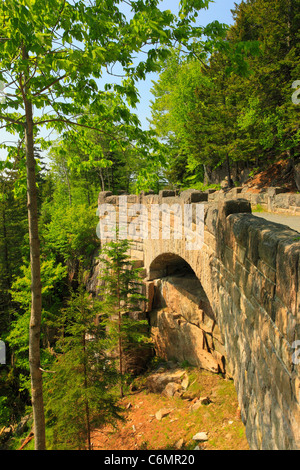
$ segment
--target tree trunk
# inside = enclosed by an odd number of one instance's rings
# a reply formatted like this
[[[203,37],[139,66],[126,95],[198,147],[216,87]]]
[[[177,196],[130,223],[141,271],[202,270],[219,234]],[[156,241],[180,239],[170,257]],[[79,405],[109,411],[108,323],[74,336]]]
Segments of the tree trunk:
[[[118,323],[119,331],[119,358],[120,378],[120,396],[122,399],[124,395],[123,388],[123,350],[122,346],[121,329],[121,323],[122,319],[121,318],[121,313],[119,309]]]
[[[105,191],[105,185],[103,176],[102,171],[102,170],[100,167],[99,175],[101,182],[101,187],[102,191]]]
[[[69,178],[67,173],[67,169],[65,172],[67,184],[68,190],[69,202],[70,208],[72,205],[72,199],[71,190]]]
[[[119,358],[120,380],[120,396],[122,399],[124,395],[123,390],[123,357],[122,336],[121,327],[122,319],[121,308],[120,287],[120,266],[118,266],[117,269],[117,286],[118,308],[118,330],[119,336],[118,340],[119,348]],[[119,265],[119,260],[118,263]]]
[[[45,424],[43,398],[42,375],[40,360],[40,340],[42,304],[41,287],[40,260],[40,245],[38,227],[38,217],[37,194],[34,151],[33,122],[33,114],[32,103],[26,98],[26,89],[23,89],[23,95],[26,116],[25,133],[26,157],[27,175],[27,202],[28,212],[31,274],[31,313],[29,331],[29,360],[31,380],[32,401],[34,424],[35,450],[45,450]],[[23,50],[23,57],[27,59],[26,54]]]
[[[87,398],[86,396],[85,403],[86,422],[87,440],[88,446],[88,450],[92,450],[91,441],[91,435],[90,420],[89,403]],[[87,364],[86,343],[86,332],[84,332],[83,335],[83,346],[84,366],[84,386],[86,393],[87,391],[88,386],[87,371]]]
[[[8,290],[11,288],[11,273],[10,269],[9,260],[7,236],[6,219],[6,211],[4,206],[3,208],[2,216],[3,226],[3,233],[4,253],[4,260],[5,280],[5,284]]]
[[[227,170],[228,180],[228,184],[231,189],[233,186],[233,184],[231,176],[230,159],[228,154],[227,152],[226,157]]]

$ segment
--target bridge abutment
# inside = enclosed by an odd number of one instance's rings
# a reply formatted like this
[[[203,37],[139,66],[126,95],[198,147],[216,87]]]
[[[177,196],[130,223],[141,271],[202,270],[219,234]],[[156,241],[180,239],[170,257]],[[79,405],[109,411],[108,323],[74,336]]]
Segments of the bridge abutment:
[[[300,356],[297,351],[300,347],[300,242],[298,233],[284,226],[270,222],[252,215],[250,202],[244,199],[209,201],[208,195],[197,191],[188,191],[180,195],[164,191],[158,195],[150,194],[114,196],[106,193],[100,193],[99,202],[102,208],[99,212],[103,224],[110,205],[113,209],[117,222],[121,222],[128,238],[133,240],[131,255],[144,270],[145,283],[165,276],[164,266],[157,261],[163,259],[167,260],[178,256],[191,267],[202,286],[217,322],[226,352],[227,364],[234,381],[249,444],[252,449],[300,449]],[[113,232],[108,231],[102,242],[109,241]],[[151,216],[152,206],[159,206],[155,217]],[[113,218],[107,222],[113,225]],[[189,243],[195,239],[197,244]],[[190,212],[184,207],[189,205]],[[153,233],[153,221],[156,228]]]

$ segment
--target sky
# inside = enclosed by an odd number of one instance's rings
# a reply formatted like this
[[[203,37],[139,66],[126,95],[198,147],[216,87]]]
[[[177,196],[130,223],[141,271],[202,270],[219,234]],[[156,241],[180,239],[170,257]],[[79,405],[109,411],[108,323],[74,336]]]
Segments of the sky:
[[[233,23],[233,20],[231,10],[234,9],[235,3],[239,4],[241,0],[215,0],[210,6],[208,10],[201,10],[197,19],[197,25],[205,26],[213,21],[217,20],[221,23],[224,23],[229,25]],[[148,129],[149,125],[147,118],[151,118],[150,101],[154,99],[150,91],[153,85],[152,80],[156,81],[159,75],[153,74],[149,74],[147,80],[139,82],[138,87],[140,95],[140,103],[135,111],[139,118],[143,129]],[[175,0],[162,0],[161,6],[166,10],[168,9],[175,13],[174,5],[180,3]]]
[[[213,21],[217,20],[222,23],[228,24],[232,24],[233,21],[231,11],[234,7],[236,3],[240,3],[240,0],[215,0],[210,5],[209,10],[201,10],[197,19],[197,24],[204,26]],[[151,91],[150,91],[153,85],[152,81],[158,80],[158,74],[149,74],[145,81],[140,81],[137,85],[140,97],[140,102],[134,111],[138,116],[140,120],[142,128],[145,130],[149,128],[148,120],[151,116],[150,102],[153,98]],[[170,10],[174,13],[177,13],[179,1],[177,0],[161,0],[161,9]],[[9,134],[5,133],[5,131],[0,129],[0,142],[7,140],[11,140],[14,138]],[[0,160],[4,160],[6,157],[6,152],[2,149],[0,149]]]

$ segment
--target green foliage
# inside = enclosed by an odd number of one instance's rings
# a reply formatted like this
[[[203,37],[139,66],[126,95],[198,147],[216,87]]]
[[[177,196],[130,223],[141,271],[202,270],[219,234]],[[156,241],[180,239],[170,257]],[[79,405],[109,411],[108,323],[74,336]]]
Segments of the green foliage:
[[[256,212],[261,213],[267,211],[259,204],[257,204],[257,205],[253,207],[252,212],[254,213]]]
[[[11,324],[9,334],[7,335],[6,340],[14,356],[14,365],[19,368],[20,374],[20,389],[30,389],[29,376],[28,352],[29,336],[29,328],[31,297],[31,278],[30,267],[24,259],[21,269],[22,275],[16,278],[12,285],[11,292],[12,300],[16,306],[14,314],[14,319]],[[54,259],[49,259],[42,262],[41,267],[41,275],[43,299],[42,343],[47,344],[47,333],[50,322],[54,322],[57,318],[58,312],[61,307],[61,295],[63,288],[63,282],[66,277],[66,268],[60,263],[57,264]],[[45,347],[42,351],[42,356],[41,361],[44,367],[53,361],[49,350]]]
[[[85,201],[90,205],[98,196],[99,188],[117,193],[120,189],[131,192],[149,189],[155,182],[156,168],[160,169],[164,162],[164,146],[157,141],[156,134],[152,131],[143,131],[139,128],[140,124],[135,114],[129,112],[119,96],[114,96],[108,92],[103,98],[103,106],[98,116],[86,115],[85,120],[87,127],[64,133],[63,137],[51,150],[52,170],[59,176],[60,182],[64,181],[70,205],[77,200]],[[101,126],[102,133],[96,131]]]
[[[5,426],[10,420],[10,412],[8,406],[7,408],[8,397],[2,396],[0,398],[0,424],[1,426]]]
[[[0,120],[8,132],[15,133],[23,140],[28,116],[26,102],[39,111],[33,122],[35,143],[47,149],[48,143],[37,134],[42,127],[55,129],[60,136],[65,130],[74,135],[74,129],[96,131],[104,140],[112,153],[118,148],[122,151],[130,145],[132,154],[143,156],[150,171],[152,167],[151,162],[160,158],[157,151],[158,144],[151,133],[141,131],[138,119],[128,108],[135,108],[139,96],[134,82],[146,78],[147,73],[159,70],[161,61],[169,55],[172,43],[181,41],[188,53],[193,53],[192,41],[205,30],[194,26],[194,20],[200,8],[207,8],[210,0],[180,2],[180,14],[178,18],[168,10],[161,11],[158,0],[131,0],[127,2],[125,15],[117,0],[106,0],[99,2],[70,2],[63,0],[53,0],[46,5],[40,0],[9,0],[0,4],[0,34],[2,47],[0,58],[0,80],[4,82],[7,91],[6,99],[0,102]],[[88,154],[88,160],[84,159],[78,166],[74,159],[77,170],[106,167],[110,159],[104,155],[102,145],[89,143],[89,135],[80,131],[77,136],[83,152]],[[104,89],[100,91],[99,80],[105,71],[114,76],[114,67],[119,67],[122,79],[114,84],[105,84]],[[223,28],[214,24],[210,31],[206,30],[206,34],[216,35],[216,31]],[[136,53],[142,49],[146,60],[135,60]],[[12,148],[4,144],[11,157]],[[142,183],[138,182],[139,190]]]
[[[52,202],[43,207],[44,212],[43,217],[51,220],[42,227],[42,237],[44,245],[52,254],[65,262],[79,259],[83,255],[87,258],[93,254],[99,243],[96,234],[96,228],[98,221],[96,215],[96,209],[83,204],[73,206]]]
[[[4,142],[0,146],[8,155],[6,161],[0,163],[1,171],[18,171],[18,176],[8,191],[1,189],[0,202],[1,229],[0,242],[0,292],[4,294],[4,314],[1,320],[9,346],[9,355],[14,364],[13,372],[19,379],[12,381],[14,391],[28,389],[28,332],[31,289],[37,301],[31,304],[32,320],[30,331],[37,330],[31,337],[30,346],[36,360],[31,360],[32,380],[39,374],[39,341],[42,349],[41,362],[45,368],[53,362],[52,349],[55,345],[53,331],[63,303],[68,299],[65,280],[76,285],[77,270],[80,256],[86,262],[98,246],[96,235],[96,195],[99,189],[145,189],[159,182],[164,146],[157,140],[153,131],[143,132],[137,118],[130,110],[139,102],[135,81],[146,78],[147,73],[157,71],[170,52],[171,43],[181,41],[189,54],[193,54],[192,40],[204,30],[192,27],[198,9],[207,7],[209,1],[181,0],[179,17],[159,8],[159,0],[130,0],[124,3],[117,0],[90,1],[40,0],[8,0],[0,3],[0,81],[5,84],[6,98],[0,102],[0,127],[19,139],[17,145]],[[39,150],[49,150],[49,142],[41,136],[41,130],[55,131],[60,137],[52,153],[53,165],[50,172],[43,171]],[[88,399],[88,395],[73,396],[71,387],[67,405],[82,422],[72,406],[80,405]],[[104,72],[114,75],[116,67],[123,76],[117,83],[101,85]],[[40,380],[32,390],[37,393],[33,406],[43,397]],[[43,419],[40,419],[41,432],[36,434],[36,440],[44,448]],[[28,197],[29,228],[25,221],[25,192]],[[131,341],[138,340],[123,317]],[[74,353],[74,361],[80,370],[80,357]],[[144,47],[142,60],[136,60],[136,55]],[[22,218],[22,226],[17,228],[17,217]],[[31,254],[31,273],[29,269],[29,242]],[[72,368],[68,360],[64,366],[66,371]],[[63,413],[55,409],[56,416],[62,419]],[[72,358],[67,349],[62,358]],[[42,316],[42,336],[38,333]],[[131,303],[137,295],[131,291]],[[15,405],[5,400],[5,407]],[[40,303],[42,285],[42,312]],[[5,384],[9,379],[3,374]],[[26,228],[31,232],[25,237]]]
[[[111,365],[106,353],[107,343],[105,332],[101,323],[95,323],[97,308],[92,298],[86,291],[84,284],[84,273],[80,270],[79,279],[79,287],[76,292],[72,292],[70,299],[58,322],[59,328],[59,338],[57,342],[57,358],[51,369],[46,380],[46,403],[48,423],[52,432],[51,448],[69,450],[87,449],[91,450],[90,436],[92,427],[114,422],[121,418],[120,409],[116,403],[116,397],[112,392],[113,386],[117,380],[117,374]]]
[[[213,169],[226,168],[229,178],[233,164],[241,168],[261,167],[274,161],[274,157],[285,155],[295,161],[299,158],[299,109],[292,101],[292,85],[300,76],[299,33],[298,25],[300,16],[299,2],[280,0],[248,0],[236,5],[233,11],[234,23],[229,29],[212,23],[207,29],[213,41],[196,41],[193,47],[193,56],[184,54],[180,49],[172,54],[164,64],[163,70],[153,88],[154,101],[152,105],[152,126],[165,141],[168,148],[167,170],[166,174],[170,181],[180,187],[194,187],[204,181],[209,182],[209,175]]]
[[[10,169],[0,174],[0,339],[6,343],[6,356],[7,366],[0,365],[0,427],[17,422],[23,412],[28,399],[27,393],[21,391],[22,385],[20,382],[19,370],[14,361],[14,357],[7,341],[7,337],[11,330],[15,312],[16,305],[13,300],[10,292],[14,279],[21,274],[21,268],[23,261],[23,257],[28,253],[24,246],[27,240],[26,235],[28,228],[26,213],[26,199],[22,196],[17,196],[14,192],[14,187],[18,179],[17,173],[14,168],[18,163],[16,160]]]
[[[146,301],[142,288],[142,283],[140,277],[140,269],[136,268],[133,261],[131,261],[128,251],[130,247],[128,240],[117,240],[106,244],[102,250],[100,259],[102,265],[100,293],[101,298],[100,307],[102,314],[102,321],[104,321],[109,332],[109,338],[111,342],[111,350],[118,350],[115,354],[117,358],[120,377],[120,393],[123,397],[123,387],[127,372],[134,367],[134,357],[143,356],[147,348],[150,344],[150,340],[148,332],[148,322],[139,318],[138,314],[141,310],[141,303]]]

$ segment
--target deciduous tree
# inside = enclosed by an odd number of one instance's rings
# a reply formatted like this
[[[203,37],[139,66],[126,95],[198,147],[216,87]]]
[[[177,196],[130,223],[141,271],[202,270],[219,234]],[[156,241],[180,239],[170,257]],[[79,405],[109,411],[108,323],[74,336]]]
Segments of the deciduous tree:
[[[6,100],[0,104],[0,119],[1,127],[12,133],[18,133],[26,148],[27,190],[32,289],[29,362],[31,371],[35,442],[36,449],[45,449],[45,427],[42,385],[42,373],[40,365],[40,333],[42,302],[40,267],[40,250],[34,146],[38,143],[42,126],[53,128],[59,133],[67,126],[89,127],[82,109],[88,105],[90,114],[99,114],[103,93],[96,82],[101,76],[104,69],[114,73],[117,64],[125,71],[126,77],[122,84],[115,87],[119,93],[125,95],[130,105],[134,105],[138,99],[133,80],[145,78],[148,72],[157,70],[156,59],[166,55],[165,49],[157,47],[158,43],[170,45],[172,38],[189,40],[193,33],[191,24],[197,9],[208,6],[209,0],[182,0],[179,19],[169,11],[161,11],[158,6],[159,0],[131,0],[127,1],[109,0],[87,2],[83,1],[51,0],[45,2],[41,0],[8,0],[0,3],[0,79],[6,86]],[[145,60],[133,65],[135,55],[143,46],[147,48]],[[127,18],[120,8],[124,5],[130,8]]]

